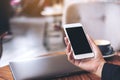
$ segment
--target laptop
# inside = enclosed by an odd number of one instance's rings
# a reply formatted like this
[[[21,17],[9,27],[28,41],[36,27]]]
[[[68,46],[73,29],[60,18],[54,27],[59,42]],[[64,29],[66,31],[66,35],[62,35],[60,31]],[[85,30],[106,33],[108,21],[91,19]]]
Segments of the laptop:
[[[79,68],[75,66],[67,60],[67,56],[64,54],[58,54],[60,55],[49,56],[41,57],[36,59],[36,58],[31,60],[21,61],[15,62],[11,62],[9,63],[10,69],[12,73],[15,80],[39,80],[48,79],[52,79],[64,76],[67,76],[73,74],[80,73],[82,70]]]

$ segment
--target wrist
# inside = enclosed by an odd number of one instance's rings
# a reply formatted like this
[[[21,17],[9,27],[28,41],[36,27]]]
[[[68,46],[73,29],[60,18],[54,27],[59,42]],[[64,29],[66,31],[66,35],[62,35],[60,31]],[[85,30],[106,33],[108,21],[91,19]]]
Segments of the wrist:
[[[95,74],[100,77],[101,77],[102,73],[102,71],[103,67],[106,62],[104,61],[102,61],[99,65],[94,74]]]

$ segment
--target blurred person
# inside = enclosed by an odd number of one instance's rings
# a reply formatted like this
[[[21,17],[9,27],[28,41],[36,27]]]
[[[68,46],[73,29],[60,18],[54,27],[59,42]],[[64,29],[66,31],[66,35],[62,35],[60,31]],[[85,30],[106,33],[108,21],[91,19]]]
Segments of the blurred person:
[[[4,38],[4,40],[8,40],[12,38],[12,33],[10,27],[10,18],[12,14],[12,10],[13,12],[11,5],[10,4],[10,0],[1,0],[0,3],[0,30],[2,28],[3,31],[7,31],[8,33]]]
[[[3,30],[0,26],[0,60],[1,58],[3,49],[2,44],[2,40],[7,33],[8,32],[3,31]]]
[[[68,40],[69,39],[65,37],[65,42],[67,46],[66,51],[67,57],[68,55],[68,60],[75,65],[82,69],[97,75],[97,76],[101,77],[102,80],[120,80],[120,66],[108,63],[105,61],[99,49],[95,44],[93,40],[87,35],[87,37],[92,47],[93,51],[95,55],[94,58],[87,59],[75,60],[73,56],[73,51],[71,50],[71,46]],[[92,66],[87,66],[90,65]]]

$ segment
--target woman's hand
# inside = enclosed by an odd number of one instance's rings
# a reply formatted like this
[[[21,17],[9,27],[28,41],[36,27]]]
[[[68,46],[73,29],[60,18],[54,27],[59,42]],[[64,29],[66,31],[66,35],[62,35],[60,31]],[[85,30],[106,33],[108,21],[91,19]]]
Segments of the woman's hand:
[[[89,41],[91,46],[94,53],[94,57],[92,58],[86,59],[82,59],[78,60],[74,59],[73,55],[73,51],[71,50],[71,46],[69,42],[67,37],[65,37],[65,42],[67,46],[66,49],[66,53],[68,57],[68,59],[70,62],[84,70],[88,71],[97,75],[100,77],[101,77],[101,74],[103,66],[105,62],[105,61],[99,49],[95,44],[93,40],[87,35],[88,41]]]

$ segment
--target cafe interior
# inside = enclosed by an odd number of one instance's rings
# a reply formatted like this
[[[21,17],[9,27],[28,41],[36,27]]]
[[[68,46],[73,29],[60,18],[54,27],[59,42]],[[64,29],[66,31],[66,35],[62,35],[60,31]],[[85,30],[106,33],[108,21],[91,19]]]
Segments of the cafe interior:
[[[110,58],[114,56],[118,52],[120,51],[120,35],[119,37],[120,31],[120,1],[118,0],[10,0],[11,10],[12,11],[9,20],[10,26],[9,24],[11,34],[7,34],[3,39],[3,49],[2,56],[0,60],[0,68],[5,68],[5,66],[9,66],[10,61],[11,62],[17,62],[29,60],[38,59],[42,57],[49,56],[65,54],[66,45],[64,40],[65,34],[63,27],[65,24],[80,23],[82,24],[85,31],[85,32],[93,38],[93,40],[108,40],[113,49],[113,53],[106,56],[106,58]],[[86,75],[91,79],[85,78],[87,79],[82,78],[86,76],[84,72],[83,72],[73,75],[67,76],[57,79],[60,80],[100,80],[99,78],[94,75],[90,74]],[[2,72],[2,69],[0,69],[0,80],[4,80],[1,76],[6,80],[8,79],[13,80],[13,77],[7,76],[6,78],[4,77],[8,74],[4,72],[6,69]],[[81,75],[84,73],[82,77],[78,76],[78,74]],[[54,63],[55,66],[58,63]],[[11,74],[13,73],[9,73],[9,75]],[[4,76],[2,75],[1,74],[4,74]],[[67,61],[67,56],[66,59]]]

